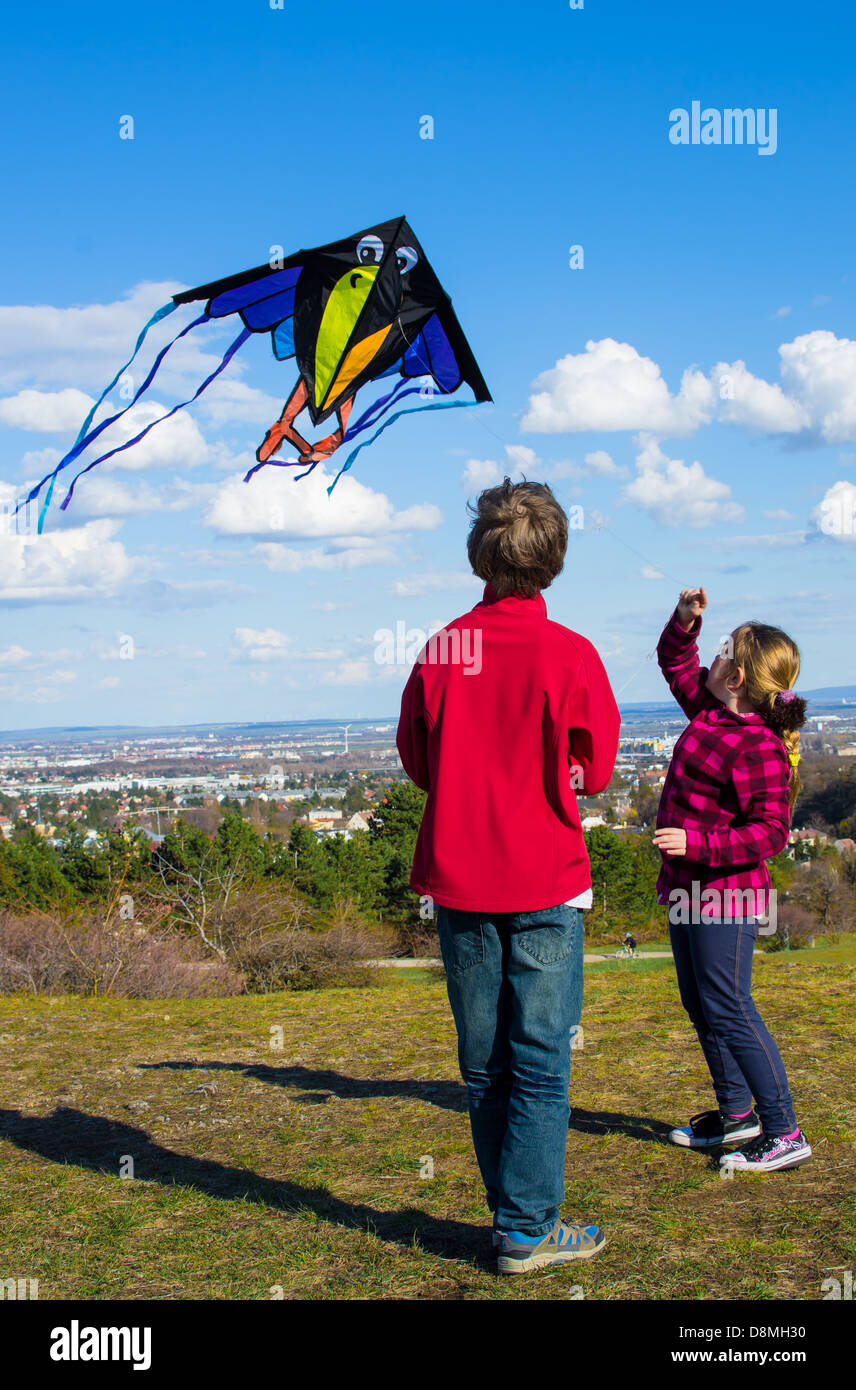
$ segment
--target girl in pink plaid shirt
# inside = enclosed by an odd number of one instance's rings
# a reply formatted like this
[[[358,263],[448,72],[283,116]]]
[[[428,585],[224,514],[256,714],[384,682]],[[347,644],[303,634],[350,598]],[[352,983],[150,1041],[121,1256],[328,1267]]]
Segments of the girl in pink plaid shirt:
[[[718,1109],[693,1116],[688,1125],[670,1131],[671,1142],[700,1150],[737,1141],[742,1146],[719,1159],[724,1168],[767,1171],[795,1166],[812,1156],[810,1146],[796,1122],[782,1058],[751,997],[752,959],[760,922],[768,920],[770,876],[765,861],[786,847],[793,803],[798,790],[799,730],[805,719],[805,702],[791,690],[801,668],[798,649],[782,630],[758,623],[743,623],[724,642],[710,669],[700,667],[696,641],[707,596],[701,588],[684,590],[659,640],[658,660],[672,692],[691,722],[676,743],[660,804],[654,841],[664,858],[658,884],[658,901],[669,904],[669,930],[682,1002],[696,1030],[712,1077]]]

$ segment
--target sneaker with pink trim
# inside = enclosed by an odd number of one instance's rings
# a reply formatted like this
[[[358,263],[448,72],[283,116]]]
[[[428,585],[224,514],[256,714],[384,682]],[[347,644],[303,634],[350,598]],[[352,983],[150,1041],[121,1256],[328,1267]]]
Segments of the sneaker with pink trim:
[[[796,1166],[811,1158],[812,1151],[804,1134],[800,1129],[794,1139],[783,1136],[761,1135],[740,1150],[723,1155],[720,1160],[720,1166],[742,1171],[767,1172]]]

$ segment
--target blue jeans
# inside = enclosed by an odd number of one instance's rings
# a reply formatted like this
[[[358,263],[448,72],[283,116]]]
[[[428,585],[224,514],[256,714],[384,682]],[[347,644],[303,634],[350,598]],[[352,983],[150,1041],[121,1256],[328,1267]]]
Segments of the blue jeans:
[[[751,997],[751,974],[757,930],[756,919],[695,922],[682,925],[670,924],[670,937],[682,1003],[696,1030],[710,1072],[719,1108],[735,1115],[751,1110],[754,1100],[764,1133],[775,1135],[790,1133],[797,1127],[782,1058]]]
[[[564,1195],[564,1160],[570,1112],[568,1100],[572,1039],[580,1020],[583,991],[583,923],[581,910],[562,905],[539,911],[508,914],[479,913],[439,907],[437,923],[449,999],[457,1030],[459,1066],[466,1085],[473,1143],[495,1229],[519,1231],[536,1237],[548,1233],[556,1222]]]

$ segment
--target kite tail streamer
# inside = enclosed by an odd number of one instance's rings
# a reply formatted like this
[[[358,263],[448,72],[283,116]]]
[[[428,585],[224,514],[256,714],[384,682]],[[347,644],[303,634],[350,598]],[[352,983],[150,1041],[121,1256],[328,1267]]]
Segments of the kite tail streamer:
[[[178,411],[193,403],[219,374],[224,370],[235,354],[251,335],[251,330],[244,327],[226,351],[215,369],[201,384],[190,398],[177,404],[163,415],[150,423],[133,438],[101,455],[86,466],[74,478],[61,505],[61,510],[65,510],[71,500],[76,483],[79,479],[98,465],[138,443],[157,425],[168,419]]]
[[[411,379],[403,378],[391,391],[372,402],[363,413],[346,431],[343,437],[343,444],[348,443],[377,424],[390,409],[406,397],[415,394],[423,394],[425,387],[408,383]],[[401,416],[430,409],[460,407],[480,404],[476,401],[459,401],[455,400],[430,403],[397,411],[386,420],[369,439],[365,440],[352,451],[327,490],[329,496],[343,473],[349,470],[360,449],[374,442],[386,428]],[[293,467],[300,463],[299,459],[280,460],[272,458],[263,463],[256,463],[245,474],[244,481],[248,483],[258,471],[266,466]],[[312,461],[303,473],[294,475],[296,481],[306,476],[324,459]]]
[[[172,300],[162,306],[152,315],[139,334],[134,350],[127,362],[121,367],[112,380],[104,389],[89,412],[81,427],[75,440],[76,446],[86,434],[97,410],[105,398],[132,364],[140,350],[142,344],[150,329],[178,307]]]
[[[380,426],[372,436],[358,445],[350,454],[340,469],[327,491],[328,495],[332,493],[333,489],[344,472],[348,471],[360,450],[375,441],[381,433],[401,416],[412,413],[433,409],[464,408],[479,404],[477,400],[469,401],[456,401],[435,402],[421,406],[411,407],[396,412]],[[412,388],[418,390],[421,388]],[[410,393],[406,392],[401,395]]]
[[[272,458],[262,462],[258,462],[250,468],[244,477],[243,482],[249,482],[254,475],[261,469],[268,466],[287,467],[298,466],[300,461],[298,458],[281,460]]]
[[[164,358],[172,346],[193,329],[207,320],[207,314],[200,315],[188,325],[160,350],[143,382],[126,407],[104,420],[94,430],[89,428],[98,408],[134,360],[150,328],[178,306],[169,303],[156,311],[139,335],[132,355],[101,394],[89,412],[72,447],[57,464],[30,492],[18,505],[16,511],[37,497],[45,484],[49,482],[49,489],[39,515],[38,532],[42,532],[45,518],[58,473],[68,466],[106,429],[133,407],[148,388]]]

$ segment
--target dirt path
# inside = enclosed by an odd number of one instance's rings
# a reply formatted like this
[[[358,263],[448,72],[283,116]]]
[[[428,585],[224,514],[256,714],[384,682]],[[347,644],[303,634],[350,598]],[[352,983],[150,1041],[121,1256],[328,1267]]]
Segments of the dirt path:
[[[364,965],[374,967],[415,968],[429,968],[442,967],[442,960],[438,958],[382,958],[365,960]],[[618,958],[615,953],[599,954],[593,954],[585,953],[584,958],[584,963],[598,963]],[[638,959],[670,958],[672,952],[660,951],[640,953]]]

